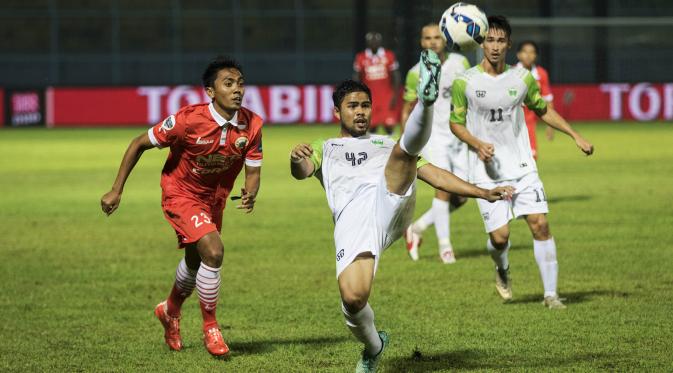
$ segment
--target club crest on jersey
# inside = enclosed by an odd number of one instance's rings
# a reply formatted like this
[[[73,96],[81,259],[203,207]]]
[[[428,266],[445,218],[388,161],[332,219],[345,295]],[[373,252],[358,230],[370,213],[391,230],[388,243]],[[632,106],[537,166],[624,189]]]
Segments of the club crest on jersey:
[[[480,98],[484,98],[486,94],[486,91],[484,90],[477,90],[475,91],[476,97]]]
[[[244,149],[248,143],[248,138],[244,136],[237,138],[234,143],[236,148],[240,149]]]
[[[513,88],[511,88],[508,90],[508,94],[512,97],[516,97],[518,92],[517,89]]]
[[[165,130],[166,131],[173,129],[175,125],[175,119],[174,115],[171,115],[164,120],[161,126],[161,128]]]

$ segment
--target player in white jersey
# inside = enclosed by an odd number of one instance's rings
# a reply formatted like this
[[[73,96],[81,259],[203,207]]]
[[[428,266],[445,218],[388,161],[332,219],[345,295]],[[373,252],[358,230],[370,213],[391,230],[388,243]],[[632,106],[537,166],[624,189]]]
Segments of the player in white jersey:
[[[374,276],[382,252],[400,237],[410,220],[415,200],[415,181],[417,177],[434,187],[453,193],[495,201],[510,196],[514,188],[508,187],[485,190],[465,182],[448,172],[419,159],[418,155],[426,144],[431,132],[432,104],[437,96],[437,85],[440,63],[433,51],[423,51],[421,57],[422,63],[419,90],[419,102],[409,118],[406,130],[397,143],[387,137],[368,134],[371,117],[371,94],[366,85],[353,81],[345,81],[338,85],[333,95],[335,115],[341,124],[339,136],[325,141],[296,145],[290,155],[292,175],[299,180],[315,175],[324,187],[335,225],[334,231],[337,277],[346,323],[354,335],[365,347],[355,372],[374,372],[388,340],[387,333],[375,330],[374,315],[368,301]]]
[[[467,146],[453,135],[450,129],[449,120],[451,109],[451,86],[456,76],[470,67],[467,59],[460,54],[447,52],[445,39],[441,34],[439,27],[435,22],[424,26],[421,32],[421,48],[426,49],[431,49],[438,54],[442,63],[439,87],[439,96],[434,104],[433,119],[433,135],[428,142],[421,155],[431,163],[436,166],[451,172],[462,179],[467,179]],[[412,260],[419,260],[418,249],[422,241],[421,236],[423,231],[434,223],[439,249],[439,256],[442,262],[446,264],[456,263],[455,257],[450,238],[450,204],[453,211],[467,201],[465,197],[453,195],[437,189],[431,207],[417,220],[407,228],[405,235],[408,253]],[[417,100],[416,89],[419,77],[419,63],[407,72],[401,123],[405,123]]]
[[[470,146],[468,158],[469,166],[468,180],[476,185],[487,188],[511,184],[516,190],[512,199],[491,204],[478,203],[489,239],[486,245],[496,265],[496,288],[503,299],[512,300],[511,283],[508,272],[509,222],[512,218],[524,217],[532,233],[534,241],[534,255],[540,271],[544,289],[544,305],[550,308],[565,308],[557,293],[558,266],[555,241],[550,232],[546,216],[548,209],[546,197],[531,150],[522,107],[523,103],[550,126],[572,137],[581,151],[588,155],[593,154],[593,145],[581,136],[555,111],[547,106],[531,73],[523,68],[505,65],[506,52],[511,46],[511,28],[506,18],[501,16],[488,17],[489,31],[482,45],[484,57],[480,64],[468,70],[454,81],[452,100],[451,129],[455,135]]]

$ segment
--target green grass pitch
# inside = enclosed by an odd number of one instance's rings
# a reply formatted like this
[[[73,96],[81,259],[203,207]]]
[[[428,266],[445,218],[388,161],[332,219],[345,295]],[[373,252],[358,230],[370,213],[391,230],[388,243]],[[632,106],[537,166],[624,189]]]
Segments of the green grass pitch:
[[[337,134],[337,126],[270,126],[265,129],[262,187],[254,214],[246,215],[229,206],[225,212],[223,234],[225,253],[218,313],[223,332],[233,352],[230,361],[211,359],[202,344],[196,295],[184,304],[182,329],[185,348],[181,353],[170,352],[163,343],[162,330],[152,313],[153,307],[167,296],[181,252],[175,249],[175,236],[161,213],[159,179],[167,150],[150,150],[144,155],[128,182],[119,211],[107,218],[100,210],[99,198],[109,189],[126,146],[142,129],[96,130],[2,130],[0,136],[0,371],[115,371],[352,372],[361,350],[343,322],[336,283],[331,219],[322,188],[316,180],[294,181],[289,174],[288,153],[294,143]],[[452,215],[452,238],[459,262],[448,267],[439,263],[433,229],[427,231],[419,262],[411,262],[399,240],[383,255],[370,301],[375,311],[377,327],[390,332],[391,342],[382,363],[382,372],[465,371],[509,370],[514,371],[673,370],[672,346],[673,334],[673,128],[670,123],[634,124],[577,124],[577,128],[597,146],[594,157],[583,157],[569,138],[560,134],[550,144],[539,131],[540,156],[539,169],[550,203],[550,226],[558,245],[561,295],[568,298],[566,311],[552,312],[540,305],[542,288],[532,251],[532,239],[523,221],[513,221],[511,261],[515,301],[503,305],[495,293],[492,263],[485,250],[486,237],[474,200]],[[417,217],[430,205],[432,190],[423,184],[419,189]]]

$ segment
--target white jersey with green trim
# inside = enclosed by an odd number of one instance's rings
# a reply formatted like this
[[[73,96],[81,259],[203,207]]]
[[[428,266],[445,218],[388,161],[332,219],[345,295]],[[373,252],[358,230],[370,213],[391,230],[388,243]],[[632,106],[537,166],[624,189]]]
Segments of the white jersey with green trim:
[[[318,140],[311,144],[314,152],[310,159],[314,165],[314,175],[320,179],[325,190],[328,203],[332,211],[334,222],[338,221],[341,211],[361,193],[366,189],[375,188],[380,181],[386,164],[396,142],[387,136],[373,135],[367,135],[355,138],[334,138],[326,140]],[[363,210],[364,214],[369,213]]]
[[[538,86],[528,70],[521,68],[508,66],[502,74],[495,76],[485,73],[479,64],[459,76],[454,83],[452,100],[454,111],[451,116],[451,122],[466,125],[471,134],[482,141],[493,144],[495,149],[495,155],[490,162],[485,163],[479,159],[476,151],[471,148],[468,155],[469,181],[474,183],[494,182],[517,179],[537,170],[530,146],[522,104],[526,105],[532,110],[541,110],[546,108],[546,103],[541,97]]]
[[[442,63],[439,87],[439,95],[433,106],[433,136],[440,135],[453,141],[460,141],[452,133],[450,129],[449,120],[451,112],[451,94],[453,81],[459,74],[469,69],[469,62],[463,55],[455,53],[448,53],[446,60]],[[404,99],[407,101],[413,101],[417,100],[416,87],[418,83],[420,71],[418,63],[409,70],[406,78]]]

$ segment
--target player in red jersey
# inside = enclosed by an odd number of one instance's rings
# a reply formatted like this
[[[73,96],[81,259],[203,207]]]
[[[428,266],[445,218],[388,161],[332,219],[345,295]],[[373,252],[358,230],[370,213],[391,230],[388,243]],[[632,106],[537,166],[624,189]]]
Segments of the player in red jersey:
[[[245,186],[242,190],[241,203],[237,208],[252,212],[259,187],[262,156],[262,119],[241,105],[244,93],[244,81],[240,65],[232,59],[219,57],[208,65],[203,75],[203,84],[212,103],[186,106],[133,140],[125,153],[112,189],[101,198],[102,211],[110,216],[119,206],[124,185],[131,171],[146,149],[168,147],[170,151],[161,175],[162,205],[165,217],[175,230],[179,247],[184,248],[184,257],[178,265],[174,285],[167,300],[158,304],[155,309],[155,314],[165,329],[165,341],[171,350],[180,350],[182,346],[179,325],[182,304],[196,287],[203,319],[204,345],[213,356],[227,356],[229,349],[223,338],[216,319],[216,307],[219,291],[223,248],[220,236],[223,209],[237,176],[245,165]]]
[[[537,82],[540,88],[540,92],[543,98],[547,103],[547,108],[553,108],[553,96],[550,85],[549,77],[547,71],[536,63],[538,52],[538,45],[534,42],[529,40],[519,43],[517,50],[518,66],[528,69]],[[531,146],[534,158],[537,159],[537,152],[536,135],[535,131],[537,122],[537,115],[526,107],[524,106],[525,121],[527,126]],[[547,126],[546,131],[546,136],[549,140],[553,140],[554,131],[551,127]]]
[[[391,135],[395,125],[398,121],[398,101],[400,94],[401,77],[399,70],[399,65],[393,52],[382,47],[382,37],[380,33],[370,31],[366,36],[367,48],[356,55],[353,67],[354,69],[353,80],[365,83],[370,89],[375,100],[372,107],[372,117],[370,131],[375,133],[379,125],[383,125],[387,134]]]

